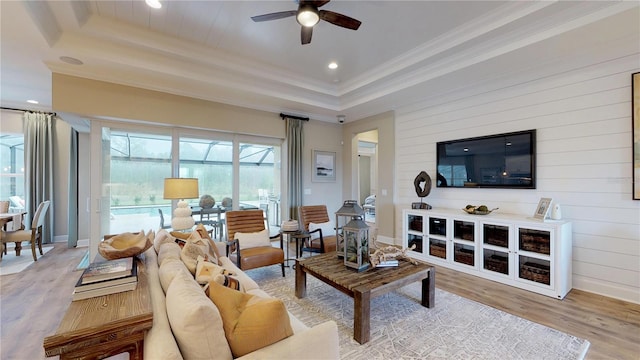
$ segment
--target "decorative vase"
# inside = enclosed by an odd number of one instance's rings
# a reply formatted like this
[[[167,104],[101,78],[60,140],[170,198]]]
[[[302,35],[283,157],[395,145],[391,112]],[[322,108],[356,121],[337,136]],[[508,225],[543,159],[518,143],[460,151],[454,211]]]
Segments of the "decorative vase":
[[[559,204],[554,204],[551,210],[551,216],[550,214],[551,219],[555,220],[559,220],[562,218],[561,209]]]

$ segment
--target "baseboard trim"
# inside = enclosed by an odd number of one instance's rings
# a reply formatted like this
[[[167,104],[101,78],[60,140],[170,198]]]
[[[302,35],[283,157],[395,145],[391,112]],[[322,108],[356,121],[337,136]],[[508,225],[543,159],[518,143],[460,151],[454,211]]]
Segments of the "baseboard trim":
[[[572,288],[601,295],[637,304],[640,304],[640,294],[637,288],[633,288],[629,287],[612,285],[611,283],[604,283],[591,278],[580,276],[573,274]]]
[[[379,234],[376,240],[377,243],[381,243],[387,245],[395,245],[395,243],[394,238],[389,237],[380,235]]]

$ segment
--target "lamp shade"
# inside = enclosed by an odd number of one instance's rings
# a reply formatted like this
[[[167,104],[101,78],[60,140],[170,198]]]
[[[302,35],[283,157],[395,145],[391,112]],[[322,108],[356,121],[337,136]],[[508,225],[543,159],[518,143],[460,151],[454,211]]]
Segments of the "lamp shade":
[[[165,178],[164,185],[164,199],[191,199],[199,197],[198,184],[198,178]]]

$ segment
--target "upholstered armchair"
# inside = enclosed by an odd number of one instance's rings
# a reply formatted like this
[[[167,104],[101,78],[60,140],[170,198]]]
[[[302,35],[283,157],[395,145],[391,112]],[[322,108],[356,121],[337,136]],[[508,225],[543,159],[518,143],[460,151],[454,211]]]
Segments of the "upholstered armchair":
[[[282,268],[282,275],[285,276],[285,255],[283,249],[282,239],[279,234],[274,236],[269,236],[268,230],[265,226],[265,220],[263,210],[240,210],[226,212],[227,240],[227,257],[236,263],[239,269],[246,270],[266,266],[280,264]],[[275,238],[280,238],[280,247],[272,247],[271,242]]]
[[[302,230],[309,232],[310,236],[308,247],[302,249],[313,252],[320,252],[322,253],[336,251],[337,242],[335,224],[330,219],[325,205],[310,205],[299,207],[299,219]]]

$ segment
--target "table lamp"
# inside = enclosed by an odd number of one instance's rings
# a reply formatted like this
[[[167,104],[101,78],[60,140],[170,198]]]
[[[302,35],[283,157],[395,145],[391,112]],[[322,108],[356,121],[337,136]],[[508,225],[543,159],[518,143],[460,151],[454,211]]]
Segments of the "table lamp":
[[[176,208],[173,213],[171,224],[174,230],[183,230],[190,229],[194,226],[195,222],[191,215],[192,213],[191,209],[185,199],[199,198],[198,185],[198,178],[165,178],[164,185],[164,199],[179,200]]]

